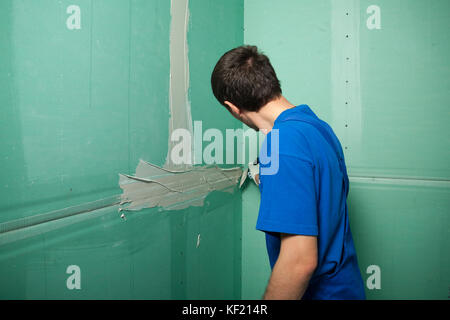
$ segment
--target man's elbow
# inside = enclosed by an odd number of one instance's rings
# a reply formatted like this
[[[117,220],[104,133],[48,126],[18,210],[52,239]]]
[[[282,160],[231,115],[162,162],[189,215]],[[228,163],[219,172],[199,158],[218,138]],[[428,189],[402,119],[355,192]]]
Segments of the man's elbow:
[[[315,260],[310,259],[312,260],[297,262],[293,269],[293,272],[297,277],[305,279],[310,279],[314,273],[317,267],[317,260],[313,259]]]

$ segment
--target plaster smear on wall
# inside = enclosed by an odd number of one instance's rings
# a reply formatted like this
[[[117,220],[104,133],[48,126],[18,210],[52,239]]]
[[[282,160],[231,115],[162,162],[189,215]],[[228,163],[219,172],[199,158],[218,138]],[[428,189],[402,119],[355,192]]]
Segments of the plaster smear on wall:
[[[119,184],[123,191],[119,211],[126,210],[139,210],[144,208],[159,207],[169,210],[174,209],[181,209],[191,206],[203,206],[205,197],[213,191],[233,192],[238,181],[242,175],[242,169],[238,167],[229,169],[223,169],[213,166],[194,167],[190,164],[175,164],[170,157],[172,150],[178,142],[171,139],[173,132],[178,129],[184,129],[193,134],[191,111],[188,94],[189,88],[189,71],[187,35],[189,16],[189,0],[171,0],[170,62],[169,106],[170,110],[168,151],[163,169],[142,159],[138,164],[135,175],[119,174]]]
[[[169,109],[170,113],[169,124],[169,132],[168,151],[164,167],[170,169],[186,169],[192,166],[186,164],[180,165],[174,164],[170,157],[171,152],[177,141],[172,141],[171,137],[173,132],[177,129],[184,129],[193,134],[193,126],[190,103],[188,95],[189,87],[189,68],[188,53],[187,34],[189,22],[189,0],[171,0],[171,18],[170,41],[170,72],[169,95]],[[191,149],[191,161],[193,153]]]
[[[141,159],[138,165],[134,176],[123,174],[119,174],[119,184],[123,191],[120,203],[121,207],[118,211],[129,210],[133,211],[145,208],[157,207],[161,207],[167,210],[182,209],[191,206],[204,206],[204,200],[209,193],[213,191],[220,191],[233,193],[236,185],[242,174],[242,169],[239,167],[227,169],[222,169],[215,166],[211,166],[193,167],[192,169],[176,171],[162,168]]]

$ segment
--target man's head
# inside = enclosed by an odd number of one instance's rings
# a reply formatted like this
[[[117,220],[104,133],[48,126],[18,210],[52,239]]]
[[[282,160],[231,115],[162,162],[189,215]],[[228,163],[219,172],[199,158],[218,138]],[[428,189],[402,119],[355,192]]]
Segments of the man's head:
[[[257,130],[256,126],[248,116],[251,113],[258,112],[262,106],[275,99],[280,97],[282,93],[279,81],[273,68],[267,56],[259,52],[256,46],[240,46],[225,53],[218,61],[212,73],[211,82],[213,93],[219,102],[226,107],[235,117],[249,126]]]

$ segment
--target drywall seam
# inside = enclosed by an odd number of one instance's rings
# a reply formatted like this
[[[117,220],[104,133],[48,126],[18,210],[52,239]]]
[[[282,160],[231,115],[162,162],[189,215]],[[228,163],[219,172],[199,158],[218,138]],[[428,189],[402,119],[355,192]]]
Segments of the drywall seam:
[[[352,182],[356,182],[377,184],[400,185],[416,186],[429,187],[435,187],[450,188],[450,180],[442,179],[429,179],[409,177],[383,177],[359,176],[355,176],[349,175],[349,180]]]
[[[331,21],[331,54],[332,114],[334,126],[336,132],[343,142],[344,152],[360,149],[362,129],[362,114],[361,95],[360,72],[360,7],[359,0],[332,0]],[[357,152],[351,152],[354,158]]]
[[[216,166],[208,166],[194,167],[188,170],[180,170],[176,171],[158,167],[141,159],[138,165],[134,176],[119,174],[119,185],[123,191],[121,198],[119,211],[134,211],[146,208],[159,207],[167,210],[182,209],[191,206],[203,206],[204,200],[209,193],[213,191],[234,192],[236,185],[242,174],[242,170],[240,167],[224,169],[219,168]]]
[[[164,167],[184,169],[189,168],[193,163],[192,159],[193,153],[191,144],[191,159],[190,163],[178,165],[174,164],[170,156],[173,148],[177,141],[171,141],[172,133],[177,129],[186,129],[193,137],[193,129],[190,102],[188,97],[189,83],[189,69],[188,52],[187,35],[189,19],[189,0],[171,0],[171,18],[170,41],[170,72],[169,95],[169,108],[170,112],[169,125],[169,134],[168,151]]]
[[[31,216],[5,222],[0,224],[0,234],[20,229],[28,228],[28,227],[52,221],[57,220],[71,216],[87,213],[104,208],[114,206],[118,204],[121,198],[117,195],[106,198],[94,201],[85,203],[78,205]]]
[[[115,211],[114,207],[118,206],[118,201],[110,205],[93,209],[89,211],[85,211],[63,216],[57,219],[42,221],[42,223],[29,225],[25,227],[15,229],[4,233],[0,233],[0,246],[10,243],[25,239],[27,239],[47,233],[54,230],[69,226],[70,225],[97,218],[110,215]],[[5,258],[5,254],[14,256],[18,254],[17,252],[10,252],[8,253],[2,252],[2,258]],[[45,226],[42,225],[45,221]]]

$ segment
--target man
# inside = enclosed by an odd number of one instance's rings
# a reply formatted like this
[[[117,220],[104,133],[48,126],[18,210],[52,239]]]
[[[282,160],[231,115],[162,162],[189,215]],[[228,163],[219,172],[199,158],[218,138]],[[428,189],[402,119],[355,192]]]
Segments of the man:
[[[271,150],[276,143],[277,155],[271,154],[271,159],[277,158],[276,170],[266,174],[262,171],[269,168],[271,164],[263,161],[264,155],[260,153],[260,181],[261,201],[256,229],[265,232],[267,249],[272,272],[263,299],[365,299],[364,289],[349,225],[346,201],[349,183],[342,148],[336,136],[328,124],[318,118],[306,104],[294,106],[282,94],[279,81],[268,57],[258,51],[255,46],[242,46],[229,51],[222,56],[215,67],[211,77],[212,90],[219,102],[226,107],[233,116],[255,130],[264,130],[267,134],[262,149]]]

